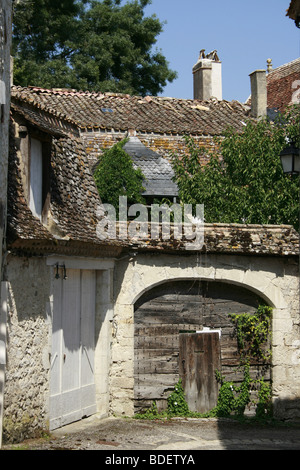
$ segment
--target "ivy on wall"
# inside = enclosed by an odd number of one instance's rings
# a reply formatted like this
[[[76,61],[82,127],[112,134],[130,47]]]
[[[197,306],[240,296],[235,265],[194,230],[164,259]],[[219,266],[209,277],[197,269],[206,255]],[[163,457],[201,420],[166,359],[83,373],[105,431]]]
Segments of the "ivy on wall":
[[[272,415],[271,392],[271,386],[263,378],[252,379],[250,375],[250,364],[254,361],[258,361],[268,369],[272,353],[271,348],[271,330],[272,308],[265,305],[260,305],[255,314],[241,313],[243,314],[228,314],[235,327],[234,332],[237,338],[238,351],[240,356],[240,363],[239,367],[243,369],[244,376],[243,381],[240,386],[236,386],[231,382],[226,382],[217,370],[216,374],[216,378],[221,385],[216,409],[211,411],[218,416],[223,416],[234,414],[240,416],[244,414],[246,407],[252,403],[256,408],[256,416],[261,417]],[[251,392],[257,395],[256,399],[252,401]]]
[[[254,358],[266,362],[271,359],[271,349],[267,347],[267,343],[271,340],[271,325],[272,309],[271,307],[262,305],[263,306],[259,306],[255,314],[249,314],[245,313],[241,314],[228,314],[235,327],[235,333],[237,337],[238,348],[241,362],[245,362]]]

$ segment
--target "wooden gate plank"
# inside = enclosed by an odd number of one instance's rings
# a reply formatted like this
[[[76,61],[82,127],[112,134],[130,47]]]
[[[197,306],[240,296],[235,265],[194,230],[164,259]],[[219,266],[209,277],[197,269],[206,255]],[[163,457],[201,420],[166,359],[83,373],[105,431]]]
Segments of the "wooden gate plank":
[[[221,363],[220,360],[220,348],[219,333],[180,334],[179,359],[179,374],[182,379],[183,387],[186,395],[186,399],[190,410],[202,413],[209,411],[217,404],[218,390],[218,384],[215,377],[215,373],[216,369],[220,370]]]
[[[135,388],[139,389],[144,374],[156,373],[161,376],[162,384],[165,380],[164,376],[169,373],[175,385],[179,378],[179,364],[175,367],[175,354],[179,352],[179,335],[182,331],[191,332],[201,331],[205,327],[221,330],[221,362],[220,371],[226,380],[231,380],[237,384],[241,382],[241,375],[236,370],[239,363],[239,356],[236,337],[233,324],[230,320],[229,313],[255,313],[257,308],[263,301],[253,293],[240,286],[236,286],[215,281],[179,280],[159,285],[144,294],[135,304],[135,341],[134,345],[135,359]],[[149,380],[149,385],[144,390],[144,397],[139,393],[139,398],[134,405],[139,412],[141,403],[149,402],[149,398],[157,395],[155,389],[157,382]],[[256,364],[251,364],[250,374],[255,374],[257,369]]]

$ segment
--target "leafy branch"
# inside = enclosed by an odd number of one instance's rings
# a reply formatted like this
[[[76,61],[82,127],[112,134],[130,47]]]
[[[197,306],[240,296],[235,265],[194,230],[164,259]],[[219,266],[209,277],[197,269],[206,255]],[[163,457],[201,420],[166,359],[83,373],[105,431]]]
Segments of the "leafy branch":
[[[243,314],[228,314],[235,327],[235,332],[237,339],[238,349],[241,357],[241,361],[246,362],[254,358],[265,362],[271,359],[271,349],[266,347],[267,342],[271,339],[271,326],[272,308],[268,306],[258,306],[257,312],[254,314],[241,313]]]
[[[300,112],[299,107],[292,106],[285,114],[273,122],[267,119],[247,122],[243,132],[237,133],[230,129],[226,131],[225,135],[216,141],[216,150],[210,151],[200,146],[189,136],[185,137],[187,151],[185,155],[172,154],[172,162],[180,198],[182,203],[199,204],[204,204],[205,222],[210,223],[283,224],[291,224],[298,230],[299,224],[299,176],[290,177],[283,174],[279,153],[286,145],[287,140],[293,140],[298,146],[300,141]]]

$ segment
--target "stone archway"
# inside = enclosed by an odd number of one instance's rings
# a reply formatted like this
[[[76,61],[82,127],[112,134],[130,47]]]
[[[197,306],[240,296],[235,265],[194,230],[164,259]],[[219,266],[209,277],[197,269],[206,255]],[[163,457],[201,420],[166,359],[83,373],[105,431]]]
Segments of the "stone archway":
[[[243,288],[264,300],[267,305],[273,307],[272,338],[272,347],[273,351],[272,364],[273,401],[278,412],[277,417],[283,416],[285,412],[276,405],[283,401],[291,400],[300,395],[295,380],[289,380],[291,376],[300,377],[300,362],[295,360],[295,353],[299,340],[298,328],[294,326],[298,321],[299,280],[296,261],[284,256],[257,256],[229,255],[225,253],[183,256],[160,253],[140,253],[130,261],[124,259],[118,263],[118,268],[115,272],[115,298],[113,322],[112,357],[110,372],[110,399],[111,411],[117,415],[134,415],[135,367],[135,316],[134,307],[146,293],[167,282],[200,280],[219,282]]]
[[[236,372],[239,361],[236,339],[233,334],[234,327],[229,317],[228,313],[254,313],[259,305],[265,303],[263,299],[244,287],[212,280],[193,280],[170,281],[161,284],[144,293],[135,303],[134,322],[134,398],[135,410],[139,411],[150,406],[155,401],[158,408],[162,409],[166,408],[166,400],[179,378],[185,379],[186,375],[183,371],[188,362],[192,364],[187,382],[191,382],[191,387],[186,387],[186,391],[197,386],[205,398],[199,400],[194,411],[204,412],[209,410],[215,405],[212,390],[217,388],[214,368],[210,365],[214,350],[203,358],[204,351],[190,350],[190,340],[197,337],[196,333],[203,337],[211,336],[206,330],[217,332],[220,352],[219,370],[225,378],[238,384],[243,380],[242,372]],[[261,363],[252,364],[251,372],[252,376],[261,376],[265,371]],[[189,353],[181,348],[186,342],[189,335]],[[270,381],[270,370],[264,378]],[[205,380],[201,380],[200,374],[206,375]]]

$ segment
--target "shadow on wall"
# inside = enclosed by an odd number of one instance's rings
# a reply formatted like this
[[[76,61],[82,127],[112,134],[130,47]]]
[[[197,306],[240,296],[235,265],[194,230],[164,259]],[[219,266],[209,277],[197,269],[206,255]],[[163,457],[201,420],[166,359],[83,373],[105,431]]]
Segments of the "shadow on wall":
[[[281,399],[277,399],[274,403],[274,416],[281,420],[288,421],[296,421],[300,423],[300,398],[297,398],[293,400]]]
[[[1,448],[2,438],[2,429],[3,411],[3,402],[4,386],[4,382],[5,366],[1,364],[0,365],[0,446]]]
[[[5,377],[6,353],[6,333],[7,311],[7,299],[8,283],[1,281],[0,300],[0,449],[2,444],[2,429],[4,406],[3,408],[4,399]]]
[[[237,420],[218,420],[218,438],[224,450],[236,450],[239,444],[244,447],[247,442],[252,449],[254,445],[256,450],[270,450],[270,446],[279,450],[289,449],[289,445],[300,441],[300,398],[292,400],[277,400],[275,403],[274,418],[277,419],[276,423],[260,422],[252,422],[247,424]]]

